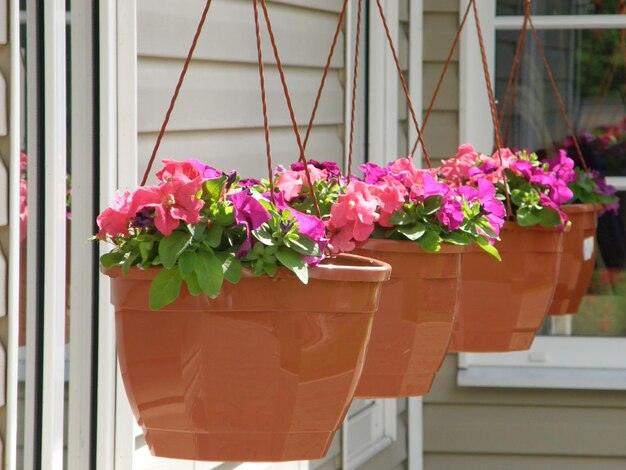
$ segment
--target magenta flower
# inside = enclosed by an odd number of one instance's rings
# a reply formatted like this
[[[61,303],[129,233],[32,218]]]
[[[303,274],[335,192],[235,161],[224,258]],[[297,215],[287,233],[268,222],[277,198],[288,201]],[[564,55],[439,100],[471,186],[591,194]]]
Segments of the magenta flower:
[[[235,221],[239,224],[243,225],[246,229],[246,239],[237,254],[239,256],[244,255],[252,246],[252,231],[257,229],[264,223],[270,220],[271,216],[262,204],[253,197],[246,189],[229,195],[229,197],[234,207],[234,211]]]
[[[458,230],[464,219],[464,215],[462,209],[462,204],[456,198],[443,198],[440,209],[437,212],[437,220],[445,226],[448,231],[453,231]]]
[[[551,172],[555,173],[558,178],[567,184],[575,181],[577,177],[574,168],[574,161],[567,157],[566,150],[560,149],[557,155],[547,161],[548,167]]]
[[[358,167],[365,175],[363,179],[364,182],[370,184],[377,184],[383,181],[383,179],[389,172],[388,168],[383,168],[378,165],[374,163],[369,162],[362,165]]]
[[[24,179],[20,179],[20,211],[19,215],[20,223],[20,240],[25,240],[27,233],[28,207],[27,209],[27,181]]]
[[[198,199],[197,194],[203,185],[201,176],[186,182],[187,177],[179,173],[175,173],[174,178],[158,186],[139,187],[132,196],[129,213],[133,216],[139,213],[145,216],[143,209],[148,208],[153,210],[154,225],[163,235],[168,236],[177,228],[181,220],[189,224],[197,223],[200,219],[200,211],[203,206],[202,200]]]
[[[97,224],[100,229],[97,235],[98,238],[103,239],[108,235],[114,237],[121,235],[124,236],[129,236],[129,227],[131,214],[129,211],[131,203],[131,194],[127,191],[122,194],[116,191],[114,195],[112,206],[103,211],[97,218]]]
[[[221,177],[224,173],[209,165],[205,164],[195,159],[186,160],[196,167],[202,175],[204,179],[212,179]],[[233,173],[235,172],[230,172]]]
[[[341,171],[338,166],[336,162],[330,161],[320,162],[312,159],[308,160],[308,164],[319,170],[325,170],[328,177],[341,177]],[[296,171],[304,171],[304,164],[301,162],[296,162],[291,165],[291,170]]]

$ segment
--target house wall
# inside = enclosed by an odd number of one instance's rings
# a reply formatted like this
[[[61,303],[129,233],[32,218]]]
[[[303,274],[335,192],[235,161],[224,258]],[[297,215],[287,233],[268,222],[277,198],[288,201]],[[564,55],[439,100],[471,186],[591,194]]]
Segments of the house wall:
[[[559,390],[495,389],[475,387],[462,388],[457,385],[457,354],[449,354],[436,378],[432,391],[424,400],[424,452],[425,470],[559,470],[609,470],[626,468],[626,392]],[[459,19],[459,0],[425,0],[426,10],[424,28],[424,104],[427,105],[453,39]],[[458,53],[454,58],[425,135],[427,145],[435,157],[453,155],[458,144],[459,124],[459,92]]]

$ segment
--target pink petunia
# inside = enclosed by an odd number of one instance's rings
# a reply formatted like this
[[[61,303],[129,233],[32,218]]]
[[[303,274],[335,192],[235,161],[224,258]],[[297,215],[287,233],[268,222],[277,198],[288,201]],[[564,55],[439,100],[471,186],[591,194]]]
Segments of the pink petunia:
[[[276,185],[284,196],[285,200],[288,202],[301,195],[303,187],[308,186],[306,174],[304,170],[295,171],[289,170],[280,172]],[[328,177],[328,171],[325,169],[319,169],[309,163],[308,168],[312,184],[319,180],[326,180]]]
[[[189,224],[197,223],[200,219],[200,211],[203,206],[202,200],[195,197],[203,184],[202,177],[199,176],[192,180],[186,182],[184,178],[178,179],[178,177],[158,186],[139,187],[133,194],[129,212],[133,216],[146,208],[153,209],[154,224],[163,235],[168,236],[177,228],[181,220]]]
[[[161,181],[166,182],[176,179],[181,179],[185,181],[190,181],[202,176],[202,173],[192,161],[162,160],[163,167],[160,171],[156,173],[156,177]]]
[[[129,231],[130,217],[135,214],[129,212],[131,201],[131,193],[127,191],[122,194],[118,192],[115,193],[111,207],[104,210],[97,218],[97,223],[100,229],[97,236],[102,239],[108,235],[114,237],[121,235],[124,236],[129,236]]]

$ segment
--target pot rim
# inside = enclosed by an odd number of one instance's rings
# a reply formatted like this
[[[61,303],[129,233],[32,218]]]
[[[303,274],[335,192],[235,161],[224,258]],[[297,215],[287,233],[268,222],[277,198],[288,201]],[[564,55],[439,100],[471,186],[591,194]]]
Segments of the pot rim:
[[[410,253],[433,254],[458,254],[467,252],[470,246],[454,245],[455,244],[445,242],[441,244],[441,250],[437,252],[427,252],[422,249],[417,242],[408,240],[371,239],[365,241],[357,244],[356,250],[364,249],[365,250],[375,250],[385,252],[401,252]]]
[[[560,208],[567,214],[573,214],[593,212],[600,212],[602,209],[602,204],[586,203],[576,203],[572,204],[566,204]]]
[[[384,282],[391,278],[391,266],[383,261],[363,256],[342,253],[336,256],[324,259],[319,265],[309,268],[309,279],[328,281],[369,282]],[[101,267],[101,272],[112,278],[124,278],[142,280],[152,280],[163,267],[153,267],[145,270],[134,266],[129,269],[128,275],[124,275],[120,267],[108,268]],[[274,278],[284,278],[297,277],[285,267],[279,267]],[[244,268],[242,279],[248,279],[269,276],[254,276],[250,270]]]
[[[503,230],[504,231],[527,231],[548,232],[565,233],[571,231],[571,226],[566,226],[563,230],[559,230],[559,226],[551,227],[546,227],[538,225],[528,226],[522,226],[517,223],[517,221],[506,221],[501,229],[501,234]]]

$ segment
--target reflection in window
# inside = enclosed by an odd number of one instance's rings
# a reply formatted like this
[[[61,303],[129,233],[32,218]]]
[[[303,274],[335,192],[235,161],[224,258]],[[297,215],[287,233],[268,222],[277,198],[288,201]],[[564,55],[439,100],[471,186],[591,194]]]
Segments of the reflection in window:
[[[596,30],[540,30],[538,33],[588,166],[608,176],[626,176],[626,34],[616,29]],[[597,336],[626,336],[626,244],[624,208],[617,213],[608,210],[598,218],[598,255],[592,284],[577,315],[548,319],[542,330],[543,334],[559,334]],[[529,31],[526,41],[513,112],[504,116],[503,127],[505,141],[510,147],[531,149],[544,156],[550,156],[559,148],[565,148],[572,159],[578,159],[565,123]],[[519,31],[498,31],[496,35],[496,93],[499,101],[503,102]],[[541,14],[596,13],[601,10],[586,11],[598,4],[603,8],[609,8],[611,2],[575,1],[533,2],[534,8],[542,10]],[[616,180],[622,207],[626,205],[626,183],[622,184]],[[499,2],[498,6],[500,14],[520,14],[518,10],[502,12],[508,2]]]
[[[536,15],[573,15],[613,14],[620,13],[622,8],[620,0],[542,0],[531,3],[531,14]],[[498,0],[497,5],[497,15],[503,16],[510,15],[523,15],[524,11],[523,2],[520,0]]]

